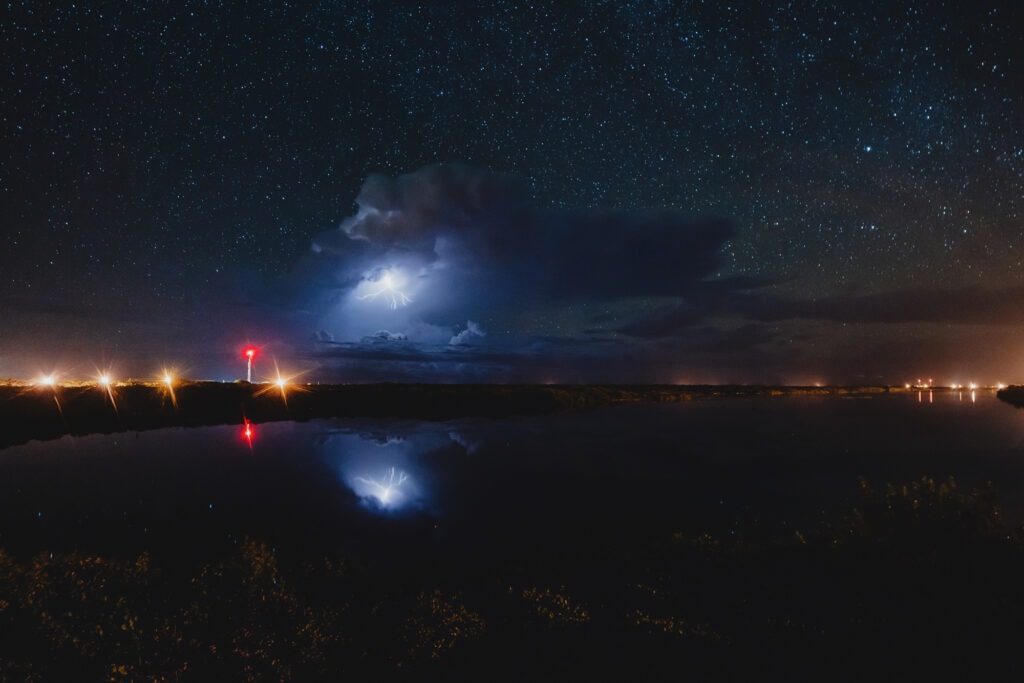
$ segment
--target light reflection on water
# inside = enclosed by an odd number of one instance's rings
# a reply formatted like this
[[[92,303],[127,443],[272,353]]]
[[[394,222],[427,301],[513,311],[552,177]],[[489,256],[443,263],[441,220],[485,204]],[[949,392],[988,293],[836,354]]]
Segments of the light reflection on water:
[[[773,516],[795,524],[854,496],[859,475],[877,484],[954,475],[964,488],[993,480],[1010,520],[1024,520],[1024,414],[986,392],[935,391],[846,400],[834,397],[699,400],[681,404],[635,405],[562,416],[438,422],[353,419],[237,425],[67,438],[0,450],[0,548],[16,539],[30,546],[57,537],[74,544],[99,533],[139,545],[159,535],[350,539],[425,518],[455,543],[508,545],[508,551],[547,540],[554,551],[574,534],[633,532],[640,526],[659,532],[751,517]]]
[[[409,426],[407,436],[384,432],[331,430],[316,437],[314,447],[318,455],[337,475],[340,481],[349,489],[370,509],[385,512],[424,510],[430,509],[431,499],[429,485],[431,478],[426,461],[430,452],[449,445],[446,435],[424,427]]]

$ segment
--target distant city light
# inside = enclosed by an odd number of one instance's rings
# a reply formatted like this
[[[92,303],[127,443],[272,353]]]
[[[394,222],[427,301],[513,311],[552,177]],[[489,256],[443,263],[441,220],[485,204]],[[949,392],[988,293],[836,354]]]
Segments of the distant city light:
[[[52,396],[58,411],[63,419],[63,409],[58,396],[58,385],[56,373],[51,373],[41,376],[35,383],[35,385],[50,388],[52,391]]]
[[[97,384],[104,389],[114,409],[115,413],[117,413],[117,406],[113,390],[114,381],[109,372],[100,372],[97,377]]]
[[[178,406],[174,389],[175,378],[171,370],[165,369],[163,372],[163,382],[166,387],[166,391],[169,393],[173,407],[177,411]]]
[[[256,392],[256,396],[261,396],[275,389],[279,391],[282,399],[287,407],[287,403],[288,393],[292,391],[309,391],[306,388],[298,385],[293,381],[303,373],[290,375],[282,374],[275,361],[275,366],[276,378],[271,382],[265,384],[263,388]]]
[[[283,400],[287,407],[287,395],[286,390],[288,386],[288,380],[279,374],[274,384],[280,391]]]

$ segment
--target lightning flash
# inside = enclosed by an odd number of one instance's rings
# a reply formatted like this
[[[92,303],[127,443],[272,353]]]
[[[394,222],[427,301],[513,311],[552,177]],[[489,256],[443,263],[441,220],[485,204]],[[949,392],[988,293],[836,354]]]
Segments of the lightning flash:
[[[395,310],[400,306],[404,306],[412,302],[412,298],[403,290],[405,279],[401,274],[390,270],[385,270],[375,282],[364,281],[370,285],[370,291],[358,297],[361,300],[381,298],[387,303],[390,309]]]
[[[378,498],[382,504],[387,505],[391,502],[394,502],[394,498],[399,495],[399,490],[403,483],[407,481],[408,477],[404,472],[396,470],[396,467],[390,467],[385,471],[384,476],[379,479],[373,478],[356,477],[355,480],[370,486],[373,492],[374,497]]]

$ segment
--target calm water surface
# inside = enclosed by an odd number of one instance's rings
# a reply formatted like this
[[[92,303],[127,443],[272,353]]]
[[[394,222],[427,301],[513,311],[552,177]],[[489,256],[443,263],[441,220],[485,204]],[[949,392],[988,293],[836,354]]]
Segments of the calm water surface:
[[[242,425],[63,438],[0,450],[0,548],[19,553],[77,550],[85,552],[199,552],[247,537],[306,551],[371,551],[398,561],[424,553],[505,566],[524,554],[591,553],[675,531],[728,533],[749,524],[807,525],[854,499],[859,475],[879,484],[954,475],[964,488],[992,480],[1011,520],[1024,520],[1024,414],[986,392],[964,393],[863,398],[809,397],[702,400],[681,404],[633,405],[563,416],[441,422],[347,419],[254,425],[248,438]]]

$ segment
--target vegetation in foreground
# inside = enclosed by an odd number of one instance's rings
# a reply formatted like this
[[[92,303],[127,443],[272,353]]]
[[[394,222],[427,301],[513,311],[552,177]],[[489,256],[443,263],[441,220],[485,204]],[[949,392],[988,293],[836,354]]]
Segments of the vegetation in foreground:
[[[862,480],[856,504],[809,529],[770,528],[762,520],[725,535],[668,536],[630,553],[615,567],[574,563],[570,558],[523,558],[538,570],[529,581],[520,573],[454,576],[416,561],[397,569],[364,557],[302,558],[300,549],[275,550],[256,540],[243,541],[193,567],[158,566],[147,553],[129,560],[74,553],[20,558],[0,552],[0,678],[7,680],[337,680],[348,674],[375,680],[435,676],[497,680],[591,680],[645,676],[716,678],[779,673],[821,675],[830,680],[937,676],[976,679],[979,675],[1020,673],[1017,649],[1024,631],[1024,557],[1020,535],[1004,523],[992,489],[961,491],[955,481],[926,478],[903,485],[876,488]]]

